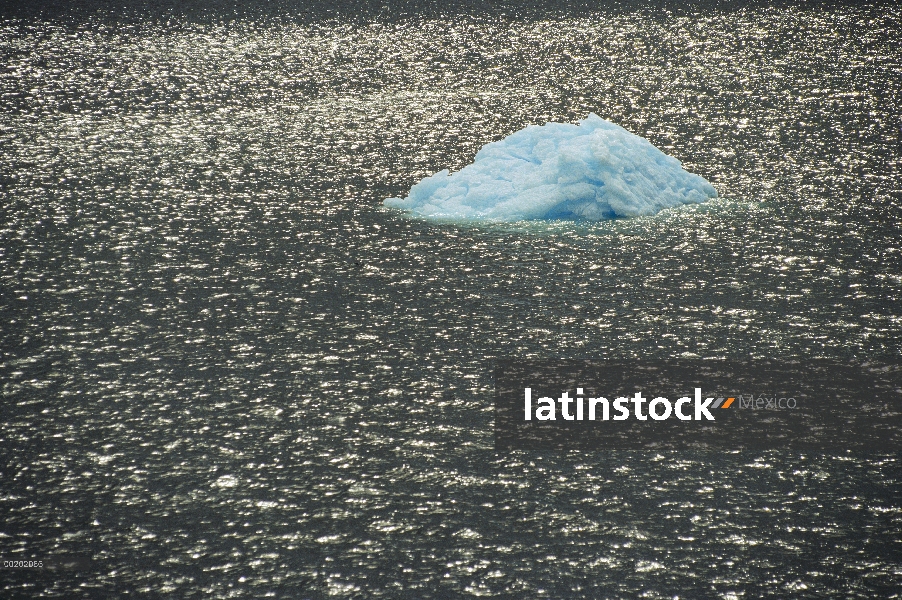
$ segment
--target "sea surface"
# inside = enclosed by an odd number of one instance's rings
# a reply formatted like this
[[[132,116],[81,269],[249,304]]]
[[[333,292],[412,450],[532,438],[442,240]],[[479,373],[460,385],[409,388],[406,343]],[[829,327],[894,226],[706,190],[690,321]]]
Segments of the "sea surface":
[[[801,7],[741,6],[700,9],[486,10],[357,16],[276,14],[128,17],[110,13],[9,14],[0,21],[0,553],[4,559],[88,558],[82,568],[0,571],[1,597],[293,598],[899,598],[902,593],[902,468],[899,448],[861,457],[826,443],[823,455],[759,451],[495,453],[493,435],[493,362],[499,358],[694,359],[817,358],[898,363],[902,354],[902,8],[891,3]],[[530,124],[579,121],[591,111],[644,137],[716,186],[720,199],[647,217],[594,223],[540,222],[471,226],[412,220],[381,205],[426,175],[467,165],[480,147]]]

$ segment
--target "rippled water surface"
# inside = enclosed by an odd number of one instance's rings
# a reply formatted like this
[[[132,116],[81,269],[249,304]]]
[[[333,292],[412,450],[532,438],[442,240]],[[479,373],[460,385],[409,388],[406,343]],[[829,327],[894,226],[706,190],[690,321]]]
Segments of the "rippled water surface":
[[[0,552],[5,557],[90,555],[94,566],[85,571],[0,572],[3,597],[133,595],[156,597],[446,597],[474,595],[609,598],[897,597],[902,586],[902,492],[898,451],[879,457],[731,452],[686,455],[627,452],[497,455],[493,449],[491,368],[496,357],[820,357],[898,361],[902,347],[902,191],[899,164],[902,90],[901,9],[888,4],[824,9],[744,9],[678,14],[665,11],[356,20],[151,20],[10,18],[2,22],[0,86],[0,401]],[[721,199],[649,217],[597,223],[529,223],[472,227],[414,221],[381,206],[427,174],[468,164],[478,148],[532,123],[575,122],[592,111],[643,136],[716,185]]]

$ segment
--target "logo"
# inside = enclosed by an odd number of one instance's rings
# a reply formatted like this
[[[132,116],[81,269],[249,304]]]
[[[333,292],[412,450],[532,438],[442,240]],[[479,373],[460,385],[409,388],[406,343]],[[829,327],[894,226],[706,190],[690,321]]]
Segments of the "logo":
[[[786,360],[730,361],[726,360],[620,361],[503,359],[495,364],[495,446],[497,450],[640,449],[770,449],[776,446],[802,452],[858,451],[865,452],[897,452],[902,443],[902,364],[847,364],[829,360],[793,361]]]
[[[570,396],[568,391],[564,391],[557,400],[547,397],[538,398],[534,407],[532,397],[532,388],[526,387],[524,391],[524,420],[555,421],[559,412],[563,420],[572,421],[610,421],[625,421],[632,417],[640,421],[652,420],[661,421],[672,417],[684,421],[717,420],[711,410],[731,408],[736,398],[712,397],[703,398],[702,388],[695,388],[693,397],[684,396],[672,402],[666,397],[659,396],[649,400],[639,391],[632,397],[618,397],[611,401],[604,397],[596,397],[584,398],[584,388],[576,388],[576,398]]]

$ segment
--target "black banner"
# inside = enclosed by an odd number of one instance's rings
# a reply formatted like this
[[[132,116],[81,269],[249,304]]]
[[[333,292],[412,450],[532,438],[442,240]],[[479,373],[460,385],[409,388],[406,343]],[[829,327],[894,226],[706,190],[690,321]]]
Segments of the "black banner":
[[[894,452],[902,450],[902,368],[898,365],[853,365],[827,361],[746,363],[719,361],[628,362],[504,360],[495,365],[495,449],[680,449],[685,448],[740,449],[770,449],[822,453],[853,451]]]

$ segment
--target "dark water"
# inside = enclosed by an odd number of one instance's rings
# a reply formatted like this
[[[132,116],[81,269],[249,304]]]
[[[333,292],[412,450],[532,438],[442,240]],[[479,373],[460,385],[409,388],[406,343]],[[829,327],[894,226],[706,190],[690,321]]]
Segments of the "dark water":
[[[897,597],[902,587],[902,488],[898,449],[865,458],[835,448],[821,457],[781,452],[498,454],[493,451],[491,370],[495,357],[643,358],[780,357],[898,361],[902,350],[901,9],[884,4],[811,9],[761,8],[677,13],[657,10],[531,15],[493,13],[367,21],[212,20],[9,17],[0,28],[4,60],[0,77],[0,395],[0,555],[19,558],[90,556],[91,569],[47,572],[0,571],[2,597],[96,597],[113,594],[181,598],[447,597],[468,596],[624,598]],[[722,199],[650,217],[596,224],[546,223],[467,227],[412,221],[380,205],[427,174],[468,164],[479,147],[534,122],[577,121],[591,111],[643,136],[716,185]]]

